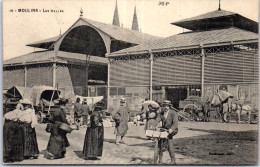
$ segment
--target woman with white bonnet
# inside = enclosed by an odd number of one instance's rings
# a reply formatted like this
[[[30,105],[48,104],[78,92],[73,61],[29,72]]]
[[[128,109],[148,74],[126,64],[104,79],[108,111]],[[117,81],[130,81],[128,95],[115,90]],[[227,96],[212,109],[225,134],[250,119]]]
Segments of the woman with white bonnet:
[[[21,103],[24,107],[24,109],[21,113],[20,118],[19,116],[20,125],[22,128],[24,140],[24,158],[27,159],[34,159],[38,158],[39,152],[38,145],[37,141],[35,128],[37,125],[38,124],[36,115],[35,114],[35,110],[33,109],[33,105],[31,101],[27,99],[23,99],[21,102]]]

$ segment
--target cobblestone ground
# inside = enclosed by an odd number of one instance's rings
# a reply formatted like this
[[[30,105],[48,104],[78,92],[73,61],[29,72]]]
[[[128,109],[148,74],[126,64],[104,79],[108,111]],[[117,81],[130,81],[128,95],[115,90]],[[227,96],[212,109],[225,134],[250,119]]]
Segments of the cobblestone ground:
[[[186,165],[190,164],[197,165],[254,165],[258,163],[258,125],[238,124],[231,123],[227,124],[219,123],[215,123],[179,122],[179,132],[175,137],[175,141],[176,163],[179,165]],[[67,153],[65,159],[49,160],[44,158],[45,151],[50,134],[44,131],[46,125],[42,124],[37,127],[37,136],[39,148],[41,153],[38,159],[32,160],[25,160],[14,164],[122,164],[153,164],[153,141],[145,138],[144,126],[130,126],[126,139],[127,145],[115,145],[115,137],[113,133],[114,128],[105,128],[105,137],[103,155],[95,160],[85,160],[81,153],[85,136],[86,128],[82,128],[67,135],[70,142],[71,146],[67,148]],[[170,162],[170,158],[168,152],[165,152],[163,158],[163,163],[166,164]]]

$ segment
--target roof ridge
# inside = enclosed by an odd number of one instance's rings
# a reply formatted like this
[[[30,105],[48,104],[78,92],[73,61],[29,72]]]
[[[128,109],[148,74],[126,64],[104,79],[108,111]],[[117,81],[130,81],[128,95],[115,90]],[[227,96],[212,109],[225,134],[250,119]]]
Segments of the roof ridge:
[[[185,22],[193,20],[193,21],[196,20],[202,20],[207,18],[211,18],[209,17],[207,17],[199,19],[194,19],[205,15],[207,15],[218,12],[219,13],[227,12],[230,13],[225,15],[234,15],[239,13],[236,13],[224,10],[220,9],[222,10],[216,10],[209,12],[201,14],[196,16],[183,19],[182,19],[178,21],[172,22],[171,24],[179,23],[181,22]],[[213,18],[222,17],[223,17],[223,15],[219,15],[221,16],[216,16]]]
[[[86,22],[87,20],[95,22],[101,24],[105,25],[109,25],[109,26],[121,29],[127,30],[127,31],[139,34],[142,34],[151,36],[159,38],[162,38],[160,37],[146,33],[138,31],[132,30],[127,28],[114,25],[113,24],[105,23],[98,21],[93,20],[85,18],[83,18]],[[93,26],[95,26],[94,24]]]

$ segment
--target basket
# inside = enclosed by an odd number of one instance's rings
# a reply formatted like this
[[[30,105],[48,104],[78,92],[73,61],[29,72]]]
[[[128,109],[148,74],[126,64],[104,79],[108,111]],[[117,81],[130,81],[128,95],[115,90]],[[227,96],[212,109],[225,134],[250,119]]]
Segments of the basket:
[[[147,137],[162,138],[167,138],[168,136],[168,132],[162,132],[150,130],[146,130],[146,135]]]
[[[61,123],[60,127],[59,128],[63,130],[68,133],[69,133],[73,130],[69,125],[65,123]]]

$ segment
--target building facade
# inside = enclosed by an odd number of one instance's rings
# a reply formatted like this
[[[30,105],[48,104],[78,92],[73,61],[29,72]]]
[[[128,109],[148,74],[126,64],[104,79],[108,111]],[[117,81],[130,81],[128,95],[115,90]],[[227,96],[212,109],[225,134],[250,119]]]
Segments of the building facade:
[[[109,62],[109,81],[111,102],[111,106],[118,102],[117,97],[126,96],[131,109],[136,110],[140,109],[140,101],[146,98],[159,101],[166,99],[170,100],[177,109],[180,101],[185,99],[190,95],[203,97],[208,96],[212,97],[218,90],[224,88],[234,95],[235,100],[242,99],[251,104],[258,106],[258,81],[259,77],[258,66],[258,24],[255,22],[237,14],[219,9],[219,10],[173,23],[172,24],[191,30],[186,32],[152,42],[151,46],[143,44],[108,54]]]
[[[11,59],[7,60],[3,62],[3,89],[8,89],[14,86],[22,86],[31,87],[35,85],[43,85],[57,87],[62,90],[63,96],[68,98],[75,95],[90,96],[102,96],[107,97],[107,92],[108,60],[105,56],[105,54],[141,44],[150,42],[161,38],[133,30],[127,29],[114,24],[119,23],[118,9],[116,5],[115,12],[113,21],[114,25],[99,22],[84,18],[83,17],[83,11],[82,11],[79,19],[66,31],[58,36],[29,44],[26,46],[44,49],[43,51],[31,53]],[[135,19],[133,24],[137,24],[137,19]]]

